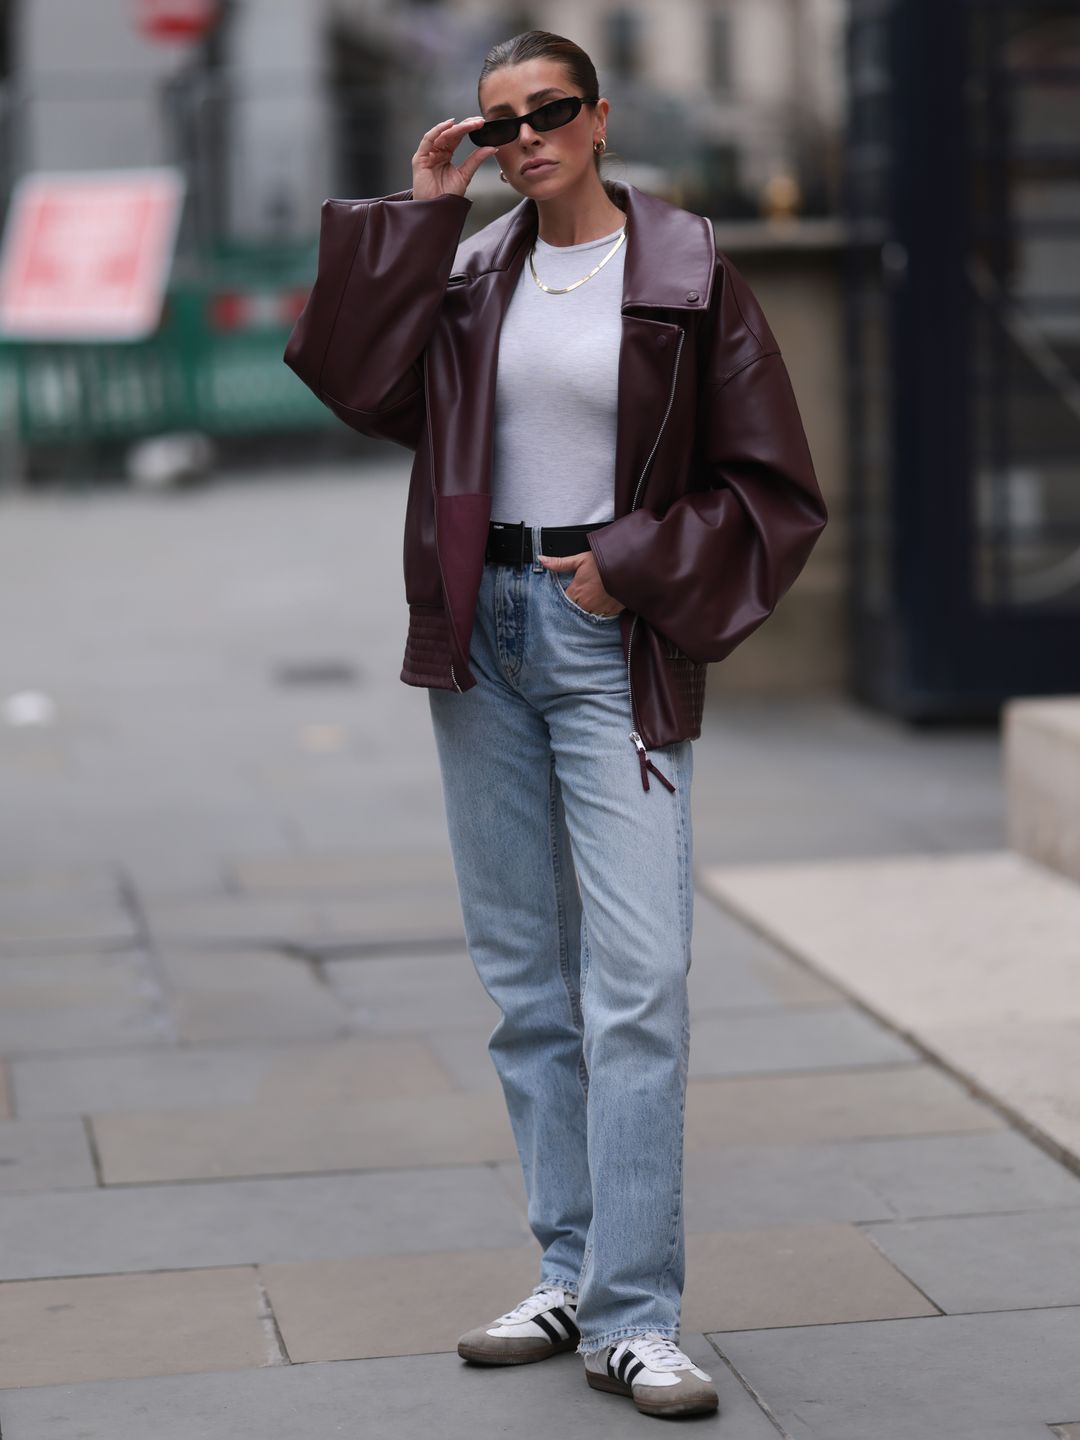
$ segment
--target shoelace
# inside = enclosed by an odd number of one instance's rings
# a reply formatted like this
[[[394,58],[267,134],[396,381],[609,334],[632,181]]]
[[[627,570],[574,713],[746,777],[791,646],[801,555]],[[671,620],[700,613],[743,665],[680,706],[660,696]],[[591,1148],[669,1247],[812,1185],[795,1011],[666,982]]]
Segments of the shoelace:
[[[519,1323],[532,1318],[538,1313],[551,1308],[553,1304],[576,1303],[577,1297],[559,1287],[555,1287],[528,1296],[509,1312],[499,1317],[497,1323]]]
[[[617,1364],[628,1347],[632,1345],[634,1351],[644,1362],[649,1369],[661,1371],[688,1367],[694,1363],[670,1338],[662,1336],[656,1332],[648,1332],[643,1335],[629,1337],[617,1345],[611,1357],[612,1363]]]

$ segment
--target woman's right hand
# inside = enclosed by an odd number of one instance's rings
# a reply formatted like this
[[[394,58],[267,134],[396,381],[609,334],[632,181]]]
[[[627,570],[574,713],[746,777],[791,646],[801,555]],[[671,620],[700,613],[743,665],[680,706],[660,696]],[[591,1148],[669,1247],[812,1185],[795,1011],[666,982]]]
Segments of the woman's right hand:
[[[445,120],[435,125],[424,134],[412,159],[413,185],[413,198],[418,200],[433,199],[445,194],[462,195],[482,161],[495,152],[497,146],[471,147],[471,152],[459,166],[452,165],[453,152],[469,130],[477,128],[483,123],[483,116],[474,116],[462,121]]]

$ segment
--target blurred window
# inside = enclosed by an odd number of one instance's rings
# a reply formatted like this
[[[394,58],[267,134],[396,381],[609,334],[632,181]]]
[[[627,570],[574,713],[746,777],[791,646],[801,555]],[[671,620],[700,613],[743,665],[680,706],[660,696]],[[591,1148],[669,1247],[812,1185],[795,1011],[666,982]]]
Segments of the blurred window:
[[[619,7],[608,13],[604,18],[605,48],[611,70],[621,77],[632,78],[640,74],[641,42],[641,18],[636,11],[628,7]]]
[[[706,27],[705,44],[706,48],[707,82],[709,88],[724,92],[730,91],[733,83],[732,18],[725,5],[724,8],[710,9],[705,16]]]
[[[973,516],[976,534],[975,599],[984,606],[1080,606],[1080,18],[1060,4],[989,6],[974,11],[971,23],[973,71],[967,94],[972,135],[972,238],[968,258],[972,311]]]

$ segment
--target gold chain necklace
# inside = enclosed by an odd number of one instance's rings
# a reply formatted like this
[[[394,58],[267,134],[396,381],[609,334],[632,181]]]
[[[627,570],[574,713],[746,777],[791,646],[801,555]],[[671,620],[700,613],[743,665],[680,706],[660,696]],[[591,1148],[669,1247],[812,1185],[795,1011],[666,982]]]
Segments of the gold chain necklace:
[[[596,274],[614,255],[626,239],[626,225],[619,231],[619,238],[600,262],[587,274],[569,286],[560,288],[549,286],[542,282],[537,274],[534,263],[535,243],[529,254],[529,264],[532,275],[537,285],[545,292],[551,294],[565,294],[575,289]]]

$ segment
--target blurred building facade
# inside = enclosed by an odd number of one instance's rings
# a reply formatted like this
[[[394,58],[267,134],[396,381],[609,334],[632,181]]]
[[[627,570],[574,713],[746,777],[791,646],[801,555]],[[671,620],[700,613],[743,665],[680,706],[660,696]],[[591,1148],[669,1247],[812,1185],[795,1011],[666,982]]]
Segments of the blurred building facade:
[[[407,188],[418,137],[443,116],[473,113],[482,58],[493,43],[534,26],[573,36],[592,56],[611,107],[605,174],[651,189],[714,219],[718,241],[758,292],[792,373],[831,519],[791,602],[709,679],[714,689],[843,686],[910,718],[993,712],[1008,692],[1080,688],[1080,19],[1075,0],[672,0],[539,0],[509,7],[484,0],[217,0],[217,22],[200,41],[161,44],[137,24],[151,0],[0,0],[0,187],[25,171],[178,163],[189,181],[180,259],[232,248],[233,258],[314,246],[320,202],[326,195],[377,195]],[[488,164],[474,177],[466,233],[518,200]],[[263,415],[286,413],[268,378],[281,370],[275,334],[262,336]],[[220,394],[251,386],[255,348],[234,353]],[[197,366],[198,379],[224,352],[214,340]]]
[[[189,266],[223,246],[256,248],[314,241],[321,200],[328,194],[384,194],[409,185],[409,158],[424,130],[444,116],[473,113],[482,58],[493,43],[533,26],[571,35],[592,55],[612,110],[605,173],[655,191],[734,227],[722,239],[758,289],[781,338],[800,392],[812,392],[806,420],[835,520],[800,588],[800,598],[755,646],[725,667],[724,684],[792,688],[842,682],[842,480],[836,227],[828,218],[839,206],[839,143],[842,114],[842,0],[672,0],[664,5],[550,0],[521,8],[474,0],[403,4],[367,0],[219,0],[217,24],[203,40],[160,44],[137,23],[149,0],[0,0],[7,8],[8,66],[0,85],[0,152],[10,157],[4,180],[29,170],[180,164],[189,182],[179,264]],[[264,375],[248,414],[287,414],[265,368],[275,357],[271,337],[257,353],[252,346],[225,361],[221,344],[207,344],[182,367],[202,389],[235,394],[240,376]],[[473,180],[468,228],[475,228],[516,200],[489,164]],[[778,234],[760,220],[769,207],[817,218],[801,223],[801,243],[791,248],[794,219]],[[206,370],[226,372],[226,381],[204,380]]]
[[[839,138],[843,109],[842,0],[666,0],[666,4],[542,0],[524,8],[487,0],[436,0],[408,5],[382,0],[220,0],[214,34],[200,43],[156,43],[138,26],[139,0],[7,0],[9,54],[1,113],[15,171],[183,161],[194,172],[218,225],[247,236],[302,233],[326,193],[380,193],[408,185],[408,158],[424,130],[445,114],[472,113],[482,56],[495,41],[536,26],[572,36],[592,55],[613,110],[609,139],[614,170],[642,178],[707,214],[756,216],[781,186],[803,214],[833,213],[839,202]],[[473,193],[498,199],[494,167],[483,167]]]
[[[845,275],[849,472],[851,658],[854,687],[866,700],[910,719],[994,717],[1007,696],[1080,691],[1080,10],[1074,0],[1014,0],[1010,3],[852,0],[848,37],[850,97],[847,155]]]

